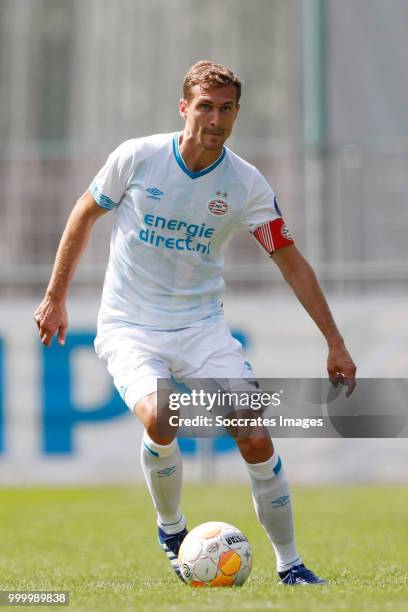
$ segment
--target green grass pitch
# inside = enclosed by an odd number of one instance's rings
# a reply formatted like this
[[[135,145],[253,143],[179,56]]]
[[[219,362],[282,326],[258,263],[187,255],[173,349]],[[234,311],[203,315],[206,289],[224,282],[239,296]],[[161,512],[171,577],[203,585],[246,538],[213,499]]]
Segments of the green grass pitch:
[[[209,520],[221,520],[234,524],[245,532],[254,549],[254,564],[251,576],[243,587],[228,589],[195,589],[182,584],[173,574],[170,565],[157,545],[155,524],[151,502],[144,485],[129,487],[14,489],[0,489],[0,590],[70,590],[70,607],[60,609],[104,612],[108,610],[179,611],[241,611],[286,610],[318,611],[345,610],[389,611],[408,610],[408,490],[404,487],[359,486],[353,487],[293,488],[297,542],[304,560],[312,569],[330,580],[330,586],[286,588],[279,585],[275,576],[274,556],[268,541],[256,519],[250,497],[249,487],[242,485],[228,487],[186,484],[182,504],[190,527]]]

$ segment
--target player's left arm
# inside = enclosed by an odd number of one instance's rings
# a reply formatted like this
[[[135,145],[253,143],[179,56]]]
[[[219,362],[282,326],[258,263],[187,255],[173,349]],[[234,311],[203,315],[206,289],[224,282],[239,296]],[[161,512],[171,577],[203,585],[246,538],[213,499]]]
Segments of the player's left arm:
[[[336,387],[339,382],[348,386],[346,397],[351,394],[356,385],[355,381],[356,367],[346,347],[343,339],[337,327],[320,285],[312,268],[293,243],[276,250],[272,253],[272,259],[280,270],[284,278],[291,287],[300,302],[323,334],[328,344],[329,351],[327,363],[327,368],[330,379]]]

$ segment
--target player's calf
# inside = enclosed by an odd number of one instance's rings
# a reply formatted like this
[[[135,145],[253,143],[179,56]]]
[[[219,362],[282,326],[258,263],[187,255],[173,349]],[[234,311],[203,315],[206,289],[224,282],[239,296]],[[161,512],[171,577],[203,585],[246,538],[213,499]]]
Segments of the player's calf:
[[[181,511],[182,461],[177,441],[174,433],[170,436],[163,435],[159,426],[157,417],[160,406],[158,408],[158,393],[153,393],[140,400],[136,405],[134,411],[145,427],[141,451],[141,464],[157,515],[158,535],[159,543],[176,574],[181,578],[177,559],[180,546],[187,532],[185,519]],[[166,403],[160,407],[166,411]]]

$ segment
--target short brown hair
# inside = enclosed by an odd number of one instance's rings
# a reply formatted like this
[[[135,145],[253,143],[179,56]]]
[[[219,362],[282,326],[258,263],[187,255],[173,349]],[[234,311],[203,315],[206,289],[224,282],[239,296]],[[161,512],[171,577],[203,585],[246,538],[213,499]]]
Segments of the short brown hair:
[[[191,87],[197,85],[211,87],[220,87],[232,84],[236,89],[237,104],[238,103],[241,95],[242,84],[240,80],[229,68],[213,62],[203,60],[205,61],[200,61],[193,65],[186,74],[183,85],[183,93],[186,100],[189,96]]]

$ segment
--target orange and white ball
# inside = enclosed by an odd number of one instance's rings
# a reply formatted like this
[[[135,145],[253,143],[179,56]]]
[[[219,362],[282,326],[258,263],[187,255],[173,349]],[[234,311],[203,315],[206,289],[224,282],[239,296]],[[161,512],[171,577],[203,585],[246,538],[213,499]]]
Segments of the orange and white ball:
[[[182,576],[185,582],[193,586],[240,586],[244,584],[250,573],[252,565],[252,549],[245,535],[235,527],[223,522],[207,522],[196,527],[185,537],[180,549],[178,559]]]

